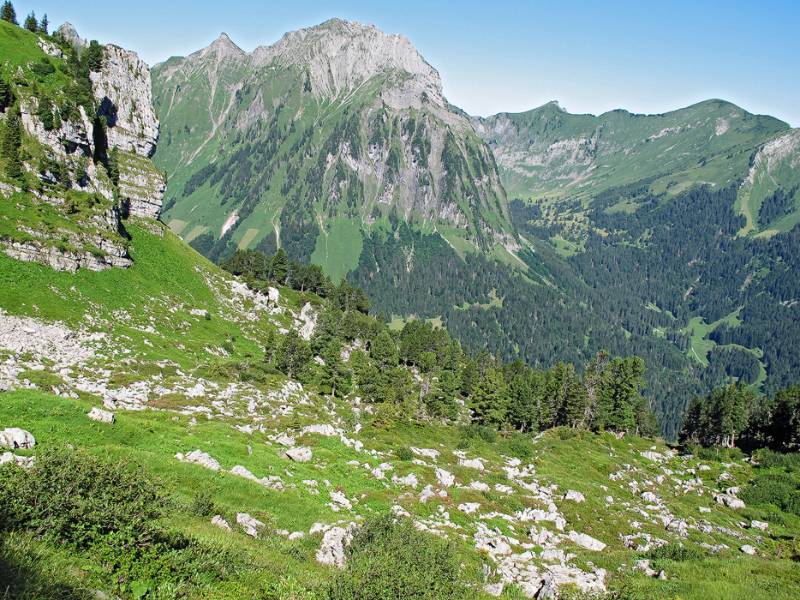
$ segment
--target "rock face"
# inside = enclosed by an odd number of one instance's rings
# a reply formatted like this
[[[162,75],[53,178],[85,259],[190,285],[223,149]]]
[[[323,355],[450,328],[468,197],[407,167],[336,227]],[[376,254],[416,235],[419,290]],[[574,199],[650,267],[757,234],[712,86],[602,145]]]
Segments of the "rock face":
[[[152,106],[152,93],[149,67],[133,52],[111,44],[104,47],[104,59],[101,71],[90,73],[94,94],[100,106],[99,112],[108,119],[107,137],[109,146],[148,157],[152,156],[155,151],[159,133],[159,124]]]
[[[143,217],[158,218],[166,185],[163,175],[155,169],[149,161],[136,160],[136,157],[150,158],[155,151],[159,135],[159,123],[153,108],[150,72],[148,66],[133,52],[114,45],[107,45],[104,49],[103,67],[100,71],[90,73],[94,94],[98,104],[98,113],[107,119],[107,137],[109,147],[116,147],[132,155],[120,161],[120,193],[127,200],[130,214]]]
[[[9,196],[9,191],[23,194],[27,202],[50,204],[70,225],[56,227],[49,223],[33,225],[21,235],[0,239],[0,248],[17,260],[39,262],[56,270],[74,272],[82,268],[99,271],[113,267],[127,267],[133,264],[128,254],[123,219],[129,215],[157,219],[160,213],[166,182],[163,174],[157,170],[150,159],[155,150],[159,128],[153,108],[149,68],[132,52],[110,44],[103,48],[103,61],[99,71],[89,72],[94,100],[82,100],[82,104],[65,109],[59,95],[47,97],[28,81],[15,81],[13,90],[19,101],[20,120],[24,130],[37,146],[37,152],[25,157],[24,169],[40,178],[41,184],[23,193],[21,189],[0,189],[0,196]],[[44,38],[27,50],[49,56],[52,64],[65,60],[62,50]],[[57,33],[80,52],[86,45],[71,25],[65,23]],[[82,202],[81,220],[74,218],[76,202]],[[70,195],[68,190],[92,195],[92,199]],[[67,77],[71,70],[57,65]],[[117,170],[112,169],[114,156]]]

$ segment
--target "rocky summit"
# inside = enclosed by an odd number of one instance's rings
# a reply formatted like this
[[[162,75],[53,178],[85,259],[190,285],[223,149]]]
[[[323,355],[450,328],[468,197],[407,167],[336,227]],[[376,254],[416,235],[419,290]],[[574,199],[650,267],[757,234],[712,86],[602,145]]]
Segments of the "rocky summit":
[[[519,115],[471,118],[445,100],[439,75],[404,37],[339,19],[287,34],[274,44],[245,52],[225,34],[199,52],[149,67],[132,50],[83,38],[67,23],[50,35],[46,17],[18,20],[8,1],[0,7],[0,596],[22,600],[238,600],[739,599],[795,600],[800,583],[800,389],[797,385],[797,129],[713,100],[665,115],[570,115],[554,104]]]

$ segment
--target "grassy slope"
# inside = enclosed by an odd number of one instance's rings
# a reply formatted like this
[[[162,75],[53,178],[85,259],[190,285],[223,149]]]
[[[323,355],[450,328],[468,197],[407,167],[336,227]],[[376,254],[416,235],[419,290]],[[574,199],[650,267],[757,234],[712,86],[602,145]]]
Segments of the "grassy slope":
[[[323,399],[311,393],[312,403],[284,416],[265,414],[266,433],[243,434],[232,427],[241,417],[207,419],[168,411],[118,412],[115,425],[102,425],[86,419],[85,412],[100,399],[84,392],[75,400],[39,391],[26,390],[0,394],[0,425],[25,427],[35,435],[41,448],[70,443],[101,455],[133,459],[161,479],[176,499],[177,507],[170,510],[169,525],[204,539],[213,539],[235,549],[250,566],[235,579],[197,593],[204,598],[255,598],[271,587],[278,597],[289,597],[288,588],[310,589],[332,573],[314,561],[319,535],[292,542],[270,532],[259,542],[237,532],[226,534],[188,512],[187,505],[200,490],[209,490],[230,521],[238,511],[249,512],[275,529],[306,531],[314,522],[329,522],[382,512],[396,503],[423,520],[436,515],[442,505],[468,536],[459,546],[469,573],[477,573],[484,559],[470,547],[474,518],[456,509],[463,502],[481,502],[481,512],[510,513],[539,504],[518,491],[511,495],[450,487],[448,499],[419,503],[407,487],[376,481],[361,464],[393,463],[395,475],[417,474],[422,485],[436,482],[432,465],[425,467],[395,458],[396,449],[411,446],[437,448],[442,454],[436,464],[453,472],[459,482],[510,483],[501,469],[506,456],[520,453],[535,465],[540,481],[583,492],[588,501],[581,505],[558,501],[570,525],[609,544],[608,550],[598,554],[573,547],[579,565],[595,564],[610,570],[612,587],[627,586],[650,598],[758,598],[757,590],[768,586],[775,598],[791,598],[798,575],[788,560],[743,557],[736,549],[739,542],[724,535],[711,536],[732,546],[725,554],[696,563],[664,563],[670,579],[665,583],[639,575],[626,576],[638,554],[623,547],[618,535],[633,532],[627,521],[637,517],[622,503],[639,501],[623,482],[611,482],[608,475],[628,464],[636,468],[636,480],[651,480],[662,471],[638,455],[653,443],[634,438],[551,432],[539,441],[463,439],[457,427],[397,425],[385,430],[366,427],[358,436],[368,447],[384,453],[381,458],[364,457],[335,438],[306,435],[298,441],[313,448],[315,460],[307,464],[289,463],[266,434],[323,422],[353,423],[353,412],[348,402]],[[111,332],[133,352],[135,361],[105,360],[102,366],[115,372],[117,381],[134,382],[157,370],[156,361],[170,359],[182,368],[226,385],[225,364],[261,355],[257,340],[271,326],[267,321],[243,322],[227,318],[230,310],[219,294],[226,281],[215,268],[168,231],[161,238],[133,225],[132,254],[137,262],[131,269],[69,275],[0,256],[0,306],[9,313],[36,316]],[[678,518],[697,519],[699,506],[714,506],[709,521],[735,529],[742,516],[714,505],[710,497],[673,493],[669,481],[654,488]],[[260,477],[277,474],[288,484],[286,492],[271,491],[244,479],[177,462],[173,455],[198,448],[211,454],[227,469],[241,464]],[[51,566],[66,564],[84,580],[98,586],[95,572],[81,558],[34,544]],[[787,515],[787,527],[772,526],[772,535],[757,543],[761,552],[771,558],[779,536],[797,531],[797,519]],[[339,490],[356,501],[355,513],[333,513],[327,506],[329,490]],[[458,465],[452,450],[465,447],[469,456],[481,456],[488,465],[483,474]],[[212,357],[205,348],[217,346],[224,340],[233,340],[230,358]],[[518,538],[525,527],[513,531],[504,519],[486,518],[486,523]],[[750,467],[742,463],[730,469],[739,483],[749,479]],[[301,482],[305,479],[329,480],[315,496]],[[712,470],[700,474],[710,487],[724,467],[712,463]],[[282,294],[289,307],[297,308],[305,300],[283,289]],[[642,531],[668,538],[662,526],[644,523]],[[277,376],[257,385],[265,391],[279,387],[283,379]],[[189,307],[210,310],[211,320],[192,318]],[[687,542],[693,545],[710,537],[693,532]],[[681,470],[696,463],[676,460],[672,468]],[[612,492],[617,502],[608,508],[602,498]],[[725,585],[713,584],[724,571]],[[758,511],[749,511],[749,517],[763,517]],[[160,370],[167,383],[170,369]],[[156,333],[143,331],[150,324]],[[169,407],[169,398],[158,405]],[[516,597],[510,588],[505,597]]]

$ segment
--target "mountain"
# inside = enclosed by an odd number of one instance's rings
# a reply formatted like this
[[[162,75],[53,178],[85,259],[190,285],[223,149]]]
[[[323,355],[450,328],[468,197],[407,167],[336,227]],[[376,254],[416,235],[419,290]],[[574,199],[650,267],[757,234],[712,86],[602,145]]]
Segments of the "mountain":
[[[778,600],[793,598],[797,589],[798,455],[772,451],[798,449],[797,388],[760,401],[743,388],[728,387],[693,405],[689,442],[708,444],[679,451],[654,437],[652,417],[642,397],[642,360],[599,355],[581,375],[571,363],[544,370],[468,353],[445,330],[414,319],[396,331],[368,312],[365,294],[346,283],[336,285],[305,264],[292,263],[267,270],[254,254],[236,254],[223,271],[158,221],[164,178],[149,157],[162,141],[151,104],[148,70],[133,52],[82,40],[71,26],[50,37],[0,21],[0,363],[0,575],[5,597],[32,600],[109,598],[378,600],[388,597],[472,599],[565,597],[574,593],[659,598],[758,597],[765,588]],[[459,275],[469,268],[498,280],[487,305],[460,306],[460,313],[493,314],[516,300],[503,288],[527,280],[532,294],[548,279],[569,281],[564,261],[524,254],[530,270],[502,270],[492,262],[453,262]],[[450,260],[430,235],[397,223],[395,243],[411,242],[417,254],[405,258],[407,276],[416,262]],[[760,448],[752,460],[728,445],[734,442]],[[753,165],[769,170],[779,152],[773,149]],[[742,422],[741,401],[754,402],[753,416]],[[301,277],[317,273],[313,292]],[[371,257],[390,246],[372,246]],[[566,344],[588,346],[577,337]]]
[[[725,381],[740,380],[770,392],[789,384],[800,359],[793,301],[800,292],[785,282],[796,259],[791,240],[770,233],[790,230],[797,219],[796,132],[775,118],[753,115],[727,102],[714,100],[662,115],[635,115],[621,110],[599,115],[571,115],[553,103],[525,113],[471,119],[443,99],[439,76],[404,37],[385,34],[370,26],[335,20],[285,35],[277,44],[245,53],[224,34],[208,47],[185,58],[173,58],[153,68],[154,101],[163,132],[155,163],[168,174],[164,221],[203,254],[217,260],[240,248],[260,249],[269,256],[280,245],[294,258],[314,261],[336,280],[343,276],[370,294],[376,311],[398,327],[415,316],[445,326],[469,348],[547,368],[560,360],[584,365],[602,350],[645,357],[649,395],[667,436],[675,438],[689,398]],[[198,113],[196,98],[209,99]],[[767,312],[778,317],[765,324]]]
[[[206,48],[184,58],[172,58],[152,69],[156,111],[163,125],[163,140],[155,161],[170,175],[165,218],[172,228],[205,254],[217,257],[238,247],[274,249],[278,242],[295,258],[312,258],[337,278],[357,267],[364,236],[389,229],[391,220],[401,220],[428,231],[437,231],[452,243],[489,249],[500,244],[515,249],[506,200],[490,151],[475,134],[468,117],[445,100],[439,73],[422,58],[405,37],[382,33],[374,27],[333,19],[315,27],[286,34],[278,43],[245,53],[224,34]],[[197,98],[205,99],[198,111]]]
[[[712,100],[661,115],[637,115],[618,110],[598,116],[569,114],[553,102],[529,112],[472,119],[478,132],[494,150],[503,181],[512,197],[515,226],[524,238],[544,240],[566,261],[565,271],[594,291],[586,300],[592,311],[623,326],[638,353],[699,378],[704,387],[732,378],[771,391],[789,381],[800,366],[797,302],[800,286],[793,275],[798,265],[800,208],[799,131],[776,119],[751,114],[727,102]],[[662,357],[653,343],[658,337],[686,354],[691,365]],[[684,407],[663,405],[665,431],[674,430]],[[560,286],[570,287],[569,279],[561,277]]]

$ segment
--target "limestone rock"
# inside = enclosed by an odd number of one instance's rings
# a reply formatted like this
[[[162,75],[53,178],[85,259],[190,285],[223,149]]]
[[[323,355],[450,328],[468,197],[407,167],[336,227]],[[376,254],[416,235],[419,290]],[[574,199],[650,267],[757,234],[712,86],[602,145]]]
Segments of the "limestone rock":
[[[286,450],[285,453],[287,457],[296,462],[307,462],[311,461],[312,457],[312,452],[310,448],[304,447],[294,447]]]
[[[94,406],[87,415],[89,419],[100,422],[107,423],[114,423],[115,419],[114,413],[112,412],[95,407]]]
[[[606,544],[586,534],[572,531],[568,535],[569,539],[578,545],[586,549],[596,551],[602,551],[606,546]]]
[[[23,468],[27,468],[32,467],[35,461],[35,457],[17,456],[10,452],[5,452],[0,455],[0,466],[6,464],[10,463],[14,463],[19,466]]]
[[[237,513],[236,521],[243,529],[246,534],[257,539],[259,529],[263,528],[266,524],[256,519],[247,513]]]
[[[451,473],[444,469],[440,468],[436,468],[435,474],[438,482],[441,486],[446,487],[451,487],[455,482],[455,476]]]
[[[148,66],[132,51],[109,44],[104,47],[103,65],[101,71],[90,73],[94,95],[100,105],[100,113],[108,118],[107,136],[109,147],[115,147],[149,158],[154,153],[159,134],[159,124],[153,109],[150,72]]]
[[[564,496],[564,500],[575,501],[573,502],[581,503],[585,501],[584,495],[580,492],[573,490],[568,490]]]
[[[757,550],[754,546],[746,544],[740,547],[740,551],[746,554],[751,555],[755,555],[757,554]]]
[[[214,471],[221,471],[221,466],[219,462],[208,454],[199,450],[195,450],[185,455],[181,453],[176,454],[177,459],[182,462],[194,463]]]
[[[212,524],[226,531],[231,531],[231,528],[227,521],[220,515],[215,515],[211,521]]]
[[[346,546],[351,542],[356,525],[352,523],[346,527],[332,527],[328,529],[324,533],[320,548],[316,554],[316,560],[323,564],[343,568],[346,560],[345,551]]]
[[[29,449],[34,447],[36,443],[34,436],[29,432],[20,428],[12,427],[0,431],[0,447],[15,449]]]

